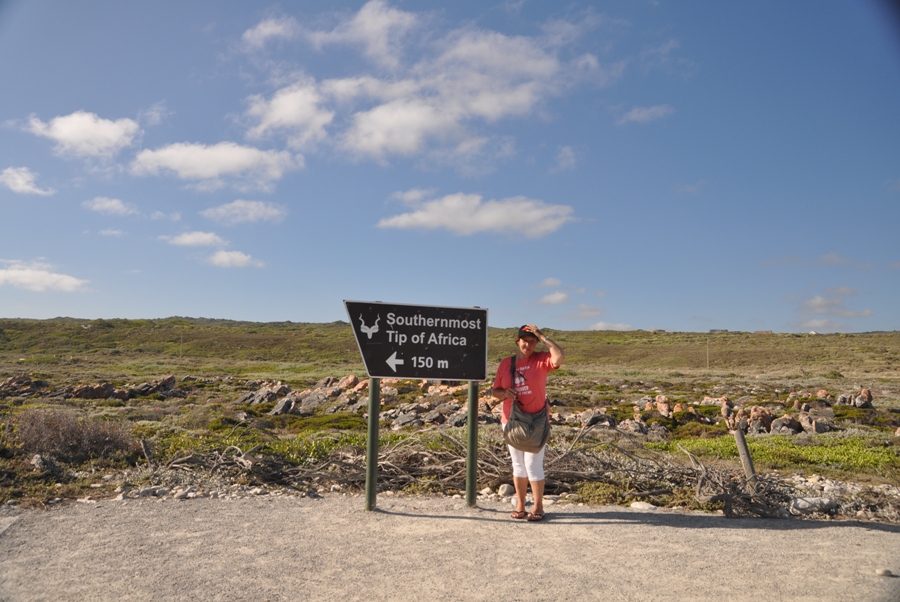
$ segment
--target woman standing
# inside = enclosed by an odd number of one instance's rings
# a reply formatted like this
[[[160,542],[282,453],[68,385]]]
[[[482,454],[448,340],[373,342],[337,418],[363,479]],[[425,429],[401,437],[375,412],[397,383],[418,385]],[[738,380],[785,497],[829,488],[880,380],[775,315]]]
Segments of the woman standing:
[[[525,413],[535,414],[541,412],[547,403],[546,384],[548,372],[560,368],[565,358],[565,352],[532,324],[521,326],[516,335],[517,348],[514,378],[511,369],[511,357],[506,357],[499,365],[493,386],[493,397],[503,401],[501,421],[505,430],[515,401]],[[543,469],[545,447],[536,453],[523,452],[509,445],[513,469],[513,480],[517,498],[516,510],[510,514],[512,518],[539,521],[544,517],[543,498],[545,479]],[[533,510],[526,514],[525,503],[529,483],[534,500]],[[545,343],[548,351],[535,352],[538,341]]]

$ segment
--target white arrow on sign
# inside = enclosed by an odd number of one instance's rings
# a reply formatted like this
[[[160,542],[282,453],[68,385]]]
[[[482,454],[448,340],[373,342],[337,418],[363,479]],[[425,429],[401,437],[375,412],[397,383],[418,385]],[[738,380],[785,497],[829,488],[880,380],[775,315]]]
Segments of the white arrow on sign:
[[[385,361],[393,371],[396,372],[396,365],[404,365],[404,360],[396,358],[397,353],[396,351]]]

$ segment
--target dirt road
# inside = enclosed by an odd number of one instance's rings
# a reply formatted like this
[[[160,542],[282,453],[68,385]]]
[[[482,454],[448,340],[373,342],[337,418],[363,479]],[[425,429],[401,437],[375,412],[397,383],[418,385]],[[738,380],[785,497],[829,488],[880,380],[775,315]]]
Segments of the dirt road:
[[[723,518],[719,516],[634,511],[618,507],[551,506],[545,522],[529,523],[508,519],[509,506],[486,502],[471,510],[458,498],[379,498],[376,512],[364,512],[362,497],[329,496],[321,500],[277,495],[229,500],[102,501],[95,504],[74,504],[49,511],[24,511],[0,515],[0,599],[6,601],[49,600],[623,600],[645,601],[662,600],[900,600],[900,578],[875,575],[880,567],[900,575],[900,527],[878,524]]]

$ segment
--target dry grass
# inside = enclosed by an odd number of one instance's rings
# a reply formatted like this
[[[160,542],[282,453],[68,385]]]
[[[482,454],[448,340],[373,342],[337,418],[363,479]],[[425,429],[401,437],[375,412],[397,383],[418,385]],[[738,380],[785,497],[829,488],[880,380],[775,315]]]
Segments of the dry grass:
[[[76,463],[98,458],[105,458],[120,453],[130,453],[135,449],[136,443],[129,429],[120,423],[85,419],[80,419],[75,412],[59,410],[37,409],[28,409],[19,413],[15,418],[14,442],[26,453],[48,455],[60,461]]]

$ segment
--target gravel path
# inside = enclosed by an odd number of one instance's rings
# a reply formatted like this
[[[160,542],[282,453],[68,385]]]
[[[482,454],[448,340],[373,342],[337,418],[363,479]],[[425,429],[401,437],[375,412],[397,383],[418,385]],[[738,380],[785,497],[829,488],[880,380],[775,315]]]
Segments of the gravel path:
[[[485,501],[472,510],[457,498],[379,498],[377,512],[364,512],[362,497],[333,495],[318,499],[271,495],[237,499],[137,500],[71,504],[51,511],[16,511],[0,515],[0,600],[439,600],[864,600],[900,600],[900,578],[875,575],[879,567],[900,575],[900,526],[851,522],[744,519],[663,511],[641,512],[619,507],[550,506],[544,523],[529,523],[508,519],[509,506]]]

